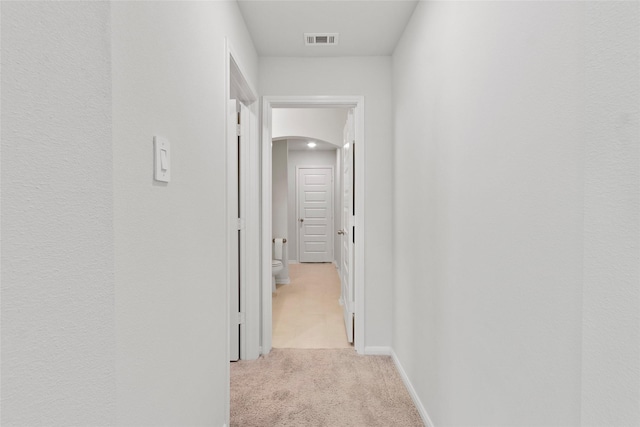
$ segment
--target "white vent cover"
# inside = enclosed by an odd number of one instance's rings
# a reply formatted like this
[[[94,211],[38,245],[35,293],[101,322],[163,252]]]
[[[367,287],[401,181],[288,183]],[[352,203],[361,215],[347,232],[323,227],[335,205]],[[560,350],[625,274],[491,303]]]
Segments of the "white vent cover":
[[[336,45],[337,45],[338,41],[339,33],[304,33],[305,40],[305,44],[309,46]]]

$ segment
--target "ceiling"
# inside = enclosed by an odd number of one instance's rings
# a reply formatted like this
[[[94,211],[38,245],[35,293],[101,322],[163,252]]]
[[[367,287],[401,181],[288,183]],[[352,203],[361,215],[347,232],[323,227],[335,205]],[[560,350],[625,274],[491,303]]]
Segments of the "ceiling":
[[[418,0],[357,0],[353,1],[331,0],[238,0],[238,4],[257,50],[260,56],[293,56],[298,57],[359,56],[391,55],[401,36],[417,4]],[[339,44],[335,46],[305,46],[303,33],[325,33],[339,33]]]

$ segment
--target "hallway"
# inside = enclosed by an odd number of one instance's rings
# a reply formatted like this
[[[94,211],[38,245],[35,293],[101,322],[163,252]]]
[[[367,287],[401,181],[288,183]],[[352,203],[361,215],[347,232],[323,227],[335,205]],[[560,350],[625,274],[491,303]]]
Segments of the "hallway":
[[[338,302],[340,297],[340,280],[335,265],[327,263],[290,264],[290,275],[291,283],[286,285],[277,285],[277,289],[273,296],[273,348],[347,348],[351,347],[346,338],[342,309]]]
[[[287,1],[261,0],[42,2],[2,1],[1,194],[1,426],[229,426],[230,333],[237,330],[246,345],[239,346],[258,366],[285,352],[352,354],[334,368],[344,372],[351,362],[392,360],[421,417],[427,426],[640,426],[640,1]],[[340,97],[363,100],[356,141],[348,147],[356,153],[356,208],[353,237],[357,311],[355,349],[345,343],[338,288],[319,278],[336,270],[332,265],[313,265],[312,282],[280,286],[274,299],[267,253],[276,236],[266,214],[274,201],[268,159],[270,109],[307,105],[313,97],[335,108]],[[328,386],[321,405],[307,402],[296,407],[315,424],[336,416],[332,403],[344,390],[349,411],[358,411],[351,396],[386,389],[382,375],[369,389]],[[282,363],[276,381],[301,378],[288,403],[327,378],[310,376],[310,367],[329,375],[334,366],[313,361]],[[249,158],[238,167],[249,172],[245,202],[235,200],[232,152]],[[247,384],[282,412],[279,391],[248,375]],[[249,119],[238,122],[232,99],[251,99]],[[229,298],[238,276],[246,282],[237,305]],[[260,236],[235,249],[236,237]],[[332,310],[323,312],[309,301],[326,303]],[[299,138],[299,132],[281,132],[281,138]],[[246,258],[237,270],[231,266],[238,256]]]

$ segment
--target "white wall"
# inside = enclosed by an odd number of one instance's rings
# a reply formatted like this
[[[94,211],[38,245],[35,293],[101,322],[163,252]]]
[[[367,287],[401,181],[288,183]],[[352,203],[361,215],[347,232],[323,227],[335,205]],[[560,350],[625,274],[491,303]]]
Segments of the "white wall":
[[[365,300],[366,346],[387,346],[391,344],[392,298],[392,269],[390,265],[392,254],[392,233],[390,225],[392,221],[392,156],[391,59],[387,57],[303,58],[261,57],[259,65],[260,90],[262,95],[306,95],[360,95],[365,97],[366,181],[365,208],[366,222],[364,231],[366,240],[365,257],[365,278],[366,296]]]
[[[395,136],[394,163],[394,350],[435,425],[635,425],[639,424],[638,233],[639,208],[638,151],[638,3],[526,2],[420,2],[393,58]]]
[[[288,144],[286,139],[279,141],[273,141],[272,150],[272,234],[273,238],[284,238],[288,240],[283,247],[283,260],[287,261],[290,239],[288,233],[289,212],[288,197],[289,192],[288,167]],[[289,269],[288,262],[283,262],[283,268],[276,278],[286,282],[289,278]]]
[[[116,416],[115,365],[113,206],[111,130],[110,7],[108,3],[3,2],[2,9],[2,304],[2,426],[81,425],[114,425]]]
[[[296,185],[297,175],[296,168],[300,166],[330,166],[334,168],[334,175],[335,173],[336,163],[335,150],[326,150],[318,151],[310,150],[306,151],[298,150],[290,150],[288,156],[288,217],[288,233],[289,237],[288,242],[289,260],[298,261],[298,236],[297,236],[299,225],[298,218]]]
[[[6,2],[2,4],[2,348],[2,425],[222,425],[225,421],[226,374],[227,370],[224,269],[226,264],[224,186],[225,174],[224,139],[224,36],[230,36],[255,87],[257,72],[257,57],[235,2],[190,3],[80,2]],[[172,142],[172,182],[167,185],[152,182],[152,137],[161,134]]]
[[[225,421],[225,400],[227,381],[225,269],[227,265],[225,195],[225,67],[224,36],[229,37],[248,73],[248,81],[256,87],[257,57],[235,2],[113,2],[112,7],[114,188],[115,194],[115,270],[116,288],[118,425],[223,425]],[[171,142],[171,182],[165,185],[153,182],[152,161],[152,138],[161,134]]]
[[[343,138],[342,132],[347,116],[348,109],[332,108],[275,108],[272,113],[272,138],[295,137],[305,137],[316,138],[333,144],[341,147]]]
[[[588,2],[586,6],[584,80],[585,95],[584,190],[584,251],[582,308],[582,399],[581,422],[585,425],[640,425],[640,122],[640,3],[620,3]]]

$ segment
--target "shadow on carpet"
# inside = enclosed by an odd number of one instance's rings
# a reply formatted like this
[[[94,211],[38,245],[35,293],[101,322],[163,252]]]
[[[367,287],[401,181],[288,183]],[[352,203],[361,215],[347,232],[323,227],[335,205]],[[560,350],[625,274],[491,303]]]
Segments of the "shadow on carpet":
[[[352,349],[273,349],[270,354],[257,360],[231,363],[231,427],[316,426],[423,426],[421,419],[398,373],[390,356],[360,356]]]

